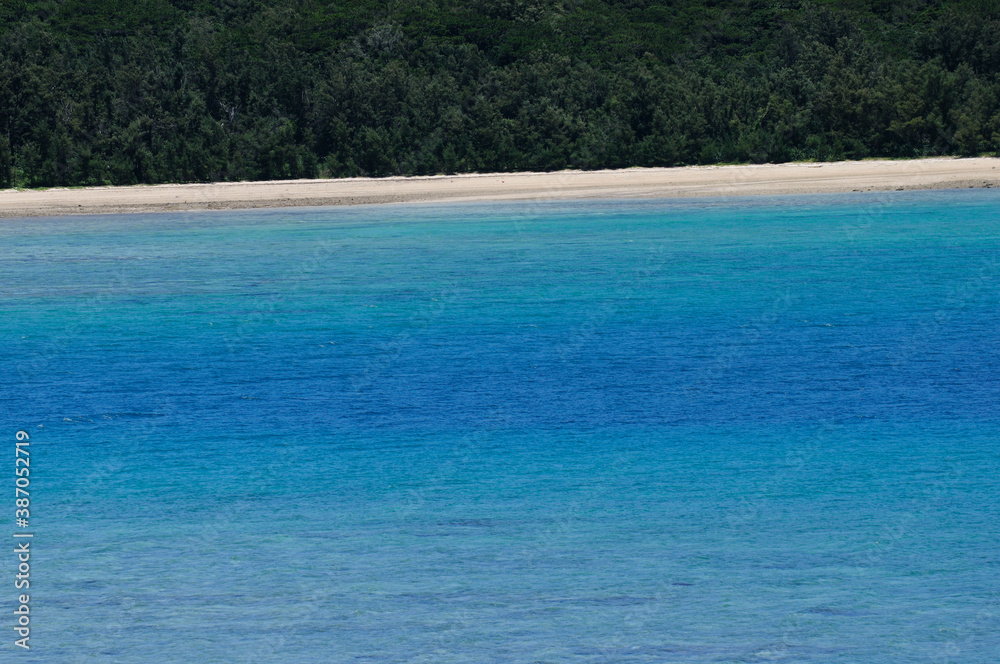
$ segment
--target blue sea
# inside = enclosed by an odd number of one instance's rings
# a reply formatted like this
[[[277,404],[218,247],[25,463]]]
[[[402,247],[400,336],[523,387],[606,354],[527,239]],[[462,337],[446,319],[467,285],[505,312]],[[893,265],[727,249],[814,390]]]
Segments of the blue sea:
[[[0,317],[7,554],[0,555],[0,660],[14,663],[660,663],[665,662],[996,663],[1000,647],[1000,190],[729,199],[382,206],[6,220],[0,225]],[[19,428],[31,433],[31,651],[15,647],[14,435]]]

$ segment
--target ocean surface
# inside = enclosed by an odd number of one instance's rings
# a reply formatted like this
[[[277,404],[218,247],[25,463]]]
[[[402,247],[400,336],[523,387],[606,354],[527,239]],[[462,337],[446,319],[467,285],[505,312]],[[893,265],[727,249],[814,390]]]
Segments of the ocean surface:
[[[1000,190],[708,200],[393,206],[4,220],[0,227],[0,324],[7,554],[0,556],[1,660],[14,663],[599,663],[723,662],[996,663],[1000,644]],[[14,433],[31,432],[31,651],[14,647]]]

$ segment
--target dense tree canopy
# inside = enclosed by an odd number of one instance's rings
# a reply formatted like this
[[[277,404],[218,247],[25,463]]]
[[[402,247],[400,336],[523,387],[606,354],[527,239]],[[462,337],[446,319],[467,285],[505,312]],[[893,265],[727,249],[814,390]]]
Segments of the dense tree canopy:
[[[994,0],[767,0],[41,0],[0,0],[0,186],[44,186],[558,169],[990,153],[1000,150],[1000,7]]]

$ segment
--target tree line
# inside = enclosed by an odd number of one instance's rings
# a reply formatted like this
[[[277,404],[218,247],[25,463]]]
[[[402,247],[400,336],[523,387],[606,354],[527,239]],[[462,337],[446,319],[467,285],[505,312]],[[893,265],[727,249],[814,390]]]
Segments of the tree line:
[[[0,13],[0,186],[27,187],[533,170],[991,154],[1000,151],[1000,11],[991,1],[871,0],[777,3],[749,0],[428,0],[405,2],[294,0],[7,0]]]

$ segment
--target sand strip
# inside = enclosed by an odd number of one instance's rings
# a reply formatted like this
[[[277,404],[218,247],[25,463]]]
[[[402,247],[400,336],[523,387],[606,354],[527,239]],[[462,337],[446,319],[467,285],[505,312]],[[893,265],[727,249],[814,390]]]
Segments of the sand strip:
[[[442,176],[306,180],[34,190],[0,190],[0,217],[48,216],[70,214],[123,213],[218,209],[240,209],[297,206],[322,206],[417,202],[643,198],[666,197],[702,197],[995,187],[1000,187],[1000,158],[938,159],[878,161],[580,171]]]

